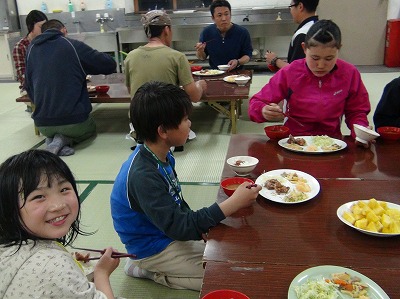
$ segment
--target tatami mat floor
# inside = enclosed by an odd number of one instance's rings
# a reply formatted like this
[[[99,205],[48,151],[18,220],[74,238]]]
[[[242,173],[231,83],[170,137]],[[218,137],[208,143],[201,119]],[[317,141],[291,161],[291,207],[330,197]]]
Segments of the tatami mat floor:
[[[124,248],[113,229],[109,208],[109,197],[114,179],[121,165],[130,153],[133,142],[125,137],[128,128],[127,105],[120,104],[103,104],[94,106],[93,114],[98,126],[98,133],[97,137],[77,146],[75,155],[63,158],[75,174],[84,201],[82,205],[82,221],[87,231],[97,231],[93,236],[78,238],[75,245],[103,248],[111,245],[124,252]],[[177,161],[177,172],[183,185],[183,195],[194,210],[209,205],[215,201],[222,169],[224,165],[226,153],[230,138],[230,130],[229,121],[204,104],[196,104],[192,117],[192,129],[197,133],[197,138],[187,143],[184,151],[175,154]],[[0,83],[0,162],[4,161],[9,156],[34,147],[43,148],[44,137],[34,135],[33,124],[29,114],[25,110],[25,105],[14,101],[18,94],[17,83]],[[189,298],[198,298],[198,292],[172,290],[149,281],[127,277],[123,272],[124,260],[119,267],[112,275],[111,279],[115,294],[127,298]],[[376,72],[371,72],[371,68],[360,68],[364,82],[367,87],[373,109],[379,100],[385,85],[394,78],[399,76],[400,72],[381,68]],[[263,134],[264,125],[250,122],[247,115],[248,102],[244,101],[242,108],[243,114],[238,122],[238,133]],[[270,73],[258,73],[254,75],[250,94],[257,93],[270,78]],[[372,125],[373,110],[368,117]],[[348,132],[346,127],[342,132]]]

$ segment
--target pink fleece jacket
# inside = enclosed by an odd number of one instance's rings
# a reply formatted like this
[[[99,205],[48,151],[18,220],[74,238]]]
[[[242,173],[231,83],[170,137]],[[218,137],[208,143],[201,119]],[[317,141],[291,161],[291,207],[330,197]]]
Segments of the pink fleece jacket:
[[[353,124],[368,126],[367,116],[371,108],[368,93],[363,83],[359,72],[356,67],[342,60],[338,59],[335,67],[330,73],[322,77],[315,77],[308,68],[304,59],[299,59],[277,72],[263,88],[250,99],[249,112],[250,119],[255,122],[267,122],[262,114],[262,109],[266,104],[277,103],[286,98],[287,103],[287,113],[305,125],[303,128],[290,119],[285,119],[285,125],[289,127],[292,135],[296,136],[319,135],[327,135],[334,138],[342,138],[340,128],[343,115],[348,127],[351,131],[351,135],[355,138]]]

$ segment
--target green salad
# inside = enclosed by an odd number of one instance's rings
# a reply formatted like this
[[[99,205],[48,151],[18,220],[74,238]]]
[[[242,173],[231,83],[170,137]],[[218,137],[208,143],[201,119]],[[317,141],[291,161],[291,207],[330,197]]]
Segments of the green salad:
[[[328,283],[323,280],[308,280],[307,282],[299,286],[295,286],[295,292],[298,299],[334,299],[338,298],[337,290],[333,283]]]

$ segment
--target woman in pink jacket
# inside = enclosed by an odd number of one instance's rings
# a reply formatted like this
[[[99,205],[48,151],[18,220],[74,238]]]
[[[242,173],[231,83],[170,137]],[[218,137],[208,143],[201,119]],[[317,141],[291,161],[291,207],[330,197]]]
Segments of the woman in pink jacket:
[[[370,105],[368,93],[363,83],[359,72],[356,67],[338,58],[338,54],[341,47],[341,33],[339,27],[333,22],[329,20],[320,20],[309,29],[303,47],[307,58],[294,61],[289,65],[277,72],[261,90],[250,99],[249,114],[251,120],[257,122],[274,121],[282,118],[283,112],[278,103],[284,99],[286,103],[286,115],[290,115],[291,118],[285,118],[285,125],[289,127],[292,135],[296,136],[313,135],[327,135],[334,138],[342,138],[340,127],[343,115],[352,136],[355,137],[353,125],[357,124],[368,127],[367,115],[370,111]],[[305,126],[299,126],[292,118],[296,119]]]

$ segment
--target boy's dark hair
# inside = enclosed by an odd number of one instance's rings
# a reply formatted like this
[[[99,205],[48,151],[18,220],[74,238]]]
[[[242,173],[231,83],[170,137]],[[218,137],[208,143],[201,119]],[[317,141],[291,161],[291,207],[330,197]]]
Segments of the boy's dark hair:
[[[132,99],[130,107],[130,118],[139,140],[144,141],[156,142],[158,134],[158,127],[162,126],[165,130],[178,128],[183,118],[191,113],[192,109],[192,104],[189,97],[185,91],[177,86],[176,85],[153,81],[144,84],[139,88]]]
[[[319,0],[293,0],[293,4],[297,6],[300,2],[302,3],[305,9],[309,12],[315,12],[317,9],[319,2]]]
[[[49,29],[55,29],[60,30],[66,27],[65,26],[61,21],[60,21],[56,19],[52,19],[50,20],[49,20],[43,24],[41,29],[42,33]]]
[[[42,12],[37,10],[33,10],[29,12],[26,18],[26,24],[28,31],[28,33],[32,32],[36,23],[43,21],[47,21],[48,19],[46,15]]]
[[[341,33],[340,29],[333,21],[329,20],[320,20],[313,24],[310,28],[306,35],[305,40],[305,47],[308,48],[317,46],[321,44],[326,46],[335,47],[338,49],[340,49],[342,45],[341,42]]]
[[[36,189],[40,182],[43,175],[47,176],[49,184],[52,177],[58,176],[63,178],[70,182],[79,202],[79,197],[74,177],[66,163],[58,156],[47,151],[37,150],[29,150],[13,156],[9,158],[0,165],[0,244],[6,246],[21,245],[29,240],[35,241],[44,239],[33,234],[27,229],[22,220],[20,215],[21,203],[24,205],[29,194]],[[80,201],[79,203],[79,209],[77,218],[72,225],[67,235],[57,240],[65,245],[71,244],[79,234],[88,235],[82,232],[79,227],[80,215]]]
[[[211,15],[214,16],[214,12],[216,7],[228,7],[228,8],[231,13],[231,6],[229,2],[225,0],[216,0],[211,3],[210,8]]]

